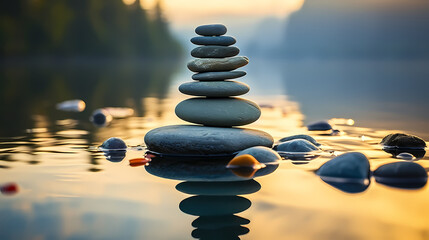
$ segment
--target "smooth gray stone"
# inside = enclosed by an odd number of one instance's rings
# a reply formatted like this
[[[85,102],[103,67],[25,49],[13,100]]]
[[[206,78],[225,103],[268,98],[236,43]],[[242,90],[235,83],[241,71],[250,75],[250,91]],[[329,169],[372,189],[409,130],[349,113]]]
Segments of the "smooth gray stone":
[[[183,101],[178,104],[175,109],[176,115],[181,119],[188,122],[209,126],[226,127],[247,125],[254,122],[260,118],[261,111],[257,104],[248,100],[240,98],[191,98]]]
[[[289,152],[303,152],[301,153],[316,151],[320,150],[319,148],[312,143],[307,140],[303,139],[293,139],[295,140],[291,140],[284,142],[283,142],[278,145],[274,148],[278,151]]]
[[[329,161],[324,164],[317,170],[317,174],[322,177],[340,178],[344,178],[359,179],[361,180],[369,178],[370,170],[370,166],[369,162],[367,158],[364,154],[357,152],[349,152],[351,153],[346,153],[339,156]]]
[[[257,130],[241,128],[226,128],[210,127],[191,125],[175,125],[171,126],[167,126],[154,129],[148,132],[144,138],[145,143],[149,150],[161,153],[180,154],[211,155],[209,154],[230,154],[236,152],[255,146],[262,146],[271,147],[273,143],[273,138],[267,133]]]
[[[261,185],[257,182],[252,179],[251,180],[243,181],[219,182],[206,181],[196,182],[186,181],[188,182],[182,182],[176,185],[176,190],[187,194],[196,195],[201,195],[224,196],[238,195],[251,194],[256,192],[261,189]]]
[[[228,79],[233,79],[241,77],[246,75],[246,72],[244,71],[228,71],[224,72],[207,72],[199,73],[192,75],[192,79],[194,80],[205,81],[216,81]]]
[[[122,139],[116,137],[112,137],[103,142],[103,143],[100,147],[106,150],[125,150],[127,149],[127,145],[126,144]]]
[[[320,144],[312,137],[308,135],[302,134],[298,134],[300,135],[296,135],[285,137],[279,140],[279,142],[286,142],[291,140],[300,139],[304,139],[310,142],[316,146],[320,146],[322,144]]]
[[[387,146],[392,146],[404,148],[410,147],[411,148],[425,148],[426,144],[424,140],[416,136],[400,133],[396,133],[394,134],[390,134],[384,137],[380,143],[381,144]]]
[[[324,121],[318,121],[320,122],[315,122],[308,125],[307,127],[309,131],[324,131],[331,130],[332,128],[332,127],[328,122]]]
[[[243,197],[235,196],[202,196],[193,196],[188,198],[181,201],[179,205],[179,209],[183,212],[191,215],[200,216],[214,216],[227,215],[241,212],[247,209],[251,206],[251,202],[247,199]]]
[[[281,156],[270,148],[265,147],[261,146],[255,146],[257,147],[252,147],[239,152],[237,156],[248,154],[252,156],[257,160],[262,163],[276,163],[280,161],[281,160]]]
[[[200,47],[194,48],[191,52],[191,56],[198,58],[219,58],[232,57],[238,55],[240,51],[237,47],[217,46],[202,46],[204,47]]]
[[[394,187],[409,189],[415,189],[420,188],[426,185],[428,179],[428,175],[425,169],[420,165],[416,163],[412,162],[393,162],[381,166],[375,170],[373,174],[375,178],[376,182],[384,184],[389,186]]]
[[[245,94],[250,90],[249,86],[243,83],[238,82],[234,81],[207,81],[203,82],[190,82],[184,83],[179,86],[179,91],[182,93],[195,96],[220,97],[224,97],[237,96]]]
[[[215,36],[211,37],[194,37],[190,40],[193,44],[200,45],[211,45],[224,46],[228,46],[232,45],[236,43],[236,39],[230,36]]]
[[[241,56],[238,56],[234,57],[217,59],[219,58],[211,58],[197,59],[193,60],[187,64],[188,69],[194,72],[201,72],[224,71],[229,71],[234,70],[240,67],[244,66],[248,64],[249,60],[247,57]]]
[[[227,29],[225,25],[221,24],[210,24],[208,25],[203,25],[199,26],[195,29],[195,33],[199,35],[206,36],[217,36],[224,35],[227,31]]]

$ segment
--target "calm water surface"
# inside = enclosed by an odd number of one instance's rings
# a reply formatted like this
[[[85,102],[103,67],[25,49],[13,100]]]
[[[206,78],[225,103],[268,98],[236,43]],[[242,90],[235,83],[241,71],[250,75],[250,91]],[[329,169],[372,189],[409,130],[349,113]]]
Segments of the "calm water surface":
[[[242,80],[251,86],[251,93],[244,96],[264,106],[261,119],[248,127],[268,131],[276,140],[289,135],[308,132],[304,126],[311,121],[335,118],[353,118],[356,125],[337,125],[343,133],[336,136],[311,134],[320,142],[325,153],[322,157],[303,163],[286,160],[250,181],[226,171],[219,171],[224,163],[205,165],[199,164],[196,171],[189,163],[179,163],[159,169],[155,162],[148,166],[130,167],[129,160],[143,157],[144,152],[137,147],[142,146],[145,133],[156,127],[183,122],[174,115],[174,106],[186,97],[176,91],[178,84],[189,80],[191,74],[181,64],[175,65],[139,63],[107,63],[96,65],[48,65],[28,66],[4,64],[1,69],[2,123],[0,130],[0,185],[15,183],[18,189],[0,194],[0,239],[193,239],[380,239],[429,239],[429,185],[414,189],[398,188],[377,183],[373,177],[368,184],[352,188],[343,184],[332,185],[325,182],[313,172],[326,161],[343,152],[360,151],[368,156],[372,170],[386,163],[400,161],[383,152],[378,144],[382,138],[396,129],[416,134],[428,140],[428,114],[425,110],[429,99],[427,95],[429,72],[428,63],[423,61],[314,61],[306,60],[272,63],[256,59],[247,67],[248,75]],[[88,120],[93,110],[102,107],[131,107],[136,111],[133,117],[113,120],[109,126],[99,129]],[[95,148],[110,137],[121,137],[131,148],[121,162],[110,162]],[[87,105],[84,112],[63,112],[55,109],[55,104],[61,101],[76,98],[83,99]],[[192,184],[189,180],[213,175],[214,173],[231,178],[223,185],[200,182]],[[429,171],[429,157],[415,161]],[[195,192],[183,190],[184,186],[199,188]],[[180,180],[168,179],[174,175],[181,175]]]

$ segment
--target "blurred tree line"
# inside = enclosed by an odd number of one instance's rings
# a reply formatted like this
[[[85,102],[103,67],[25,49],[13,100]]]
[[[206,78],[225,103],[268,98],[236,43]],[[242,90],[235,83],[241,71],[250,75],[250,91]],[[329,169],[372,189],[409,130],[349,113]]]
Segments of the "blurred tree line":
[[[2,0],[0,4],[0,57],[21,57],[32,56],[65,57],[136,57],[140,58],[165,57],[172,57],[179,56],[181,52],[180,44],[175,40],[169,31],[168,25],[163,15],[161,6],[159,2],[153,10],[152,14],[141,8],[139,0],[130,5],[126,5],[120,0]]]

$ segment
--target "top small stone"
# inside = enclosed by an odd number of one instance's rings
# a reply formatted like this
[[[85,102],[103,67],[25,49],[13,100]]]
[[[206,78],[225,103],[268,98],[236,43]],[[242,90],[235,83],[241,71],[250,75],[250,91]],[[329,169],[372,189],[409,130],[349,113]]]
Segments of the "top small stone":
[[[196,34],[203,36],[219,36],[224,35],[227,31],[227,27],[221,24],[211,24],[209,25],[204,25],[198,26],[195,30]]]

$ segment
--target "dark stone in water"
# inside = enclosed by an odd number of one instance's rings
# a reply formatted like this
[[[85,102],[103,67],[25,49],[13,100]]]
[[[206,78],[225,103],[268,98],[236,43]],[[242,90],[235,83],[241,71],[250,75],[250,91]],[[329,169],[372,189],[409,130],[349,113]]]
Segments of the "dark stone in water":
[[[179,91],[185,94],[196,96],[217,97],[224,97],[237,96],[245,94],[250,90],[249,86],[243,83],[234,81],[195,81],[191,82],[184,83],[179,86]]]
[[[249,224],[251,222],[247,219],[239,216],[233,215],[224,215],[222,216],[202,216],[196,219],[192,222],[192,226],[196,228],[209,229],[217,229],[230,226],[236,226]]]
[[[228,46],[232,45],[236,43],[236,39],[230,36],[215,36],[211,37],[193,37],[190,41],[195,44],[198,45],[211,45],[224,46]]]
[[[275,148],[276,151],[291,152],[308,152],[321,150],[319,148],[312,143],[307,140],[303,139],[293,139],[295,140],[291,140],[278,144]]]
[[[193,196],[183,200],[179,205],[181,211],[187,214],[198,216],[218,216],[238,213],[246,210],[251,206],[251,202],[247,199],[243,197],[235,196]]]
[[[191,56],[198,58],[220,58],[231,57],[235,56],[239,54],[239,50],[237,47],[217,46],[202,46],[204,47],[200,47],[194,48],[191,52]]]
[[[104,152],[104,155],[108,161],[113,162],[120,162],[125,158],[126,154],[126,150],[106,150],[102,152]]]
[[[316,146],[320,146],[321,144],[317,142],[314,138],[308,135],[302,134],[298,134],[300,135],[295,135],[286,137],[279,140],[281,142],[286,142],[291,140],[300,139],[304,139],[310,142]]]
[[[112,121],[112,117],[109,112],[103,109],[98,109],[94,111],[90,119],[93,124],[98,127],[102,127],[106,126]]]
[[[244,71],[228,71],[224,72],[207,72],[199,73],[192,75],[192,79],[194,80],[205,81],[219,81],[229,79],[233,79],[241,77],[246,75],[246,72]]]
[[[369,162],[367,158],[364,154],[357,152],[349,152],[341,155],[329,161],[324,164],[318,169],[316,173],[320,176],[325,177],[327,179],[336,180],[331,178],[342,179],[356,179],[360,180],[369,179],[370,170],[370,166]]]
[[[332,128],[332,127],[328,122],[324,121],[320,121],[318,122],[312,123],[307,126],[307,127],[309,131],[324,131],[331,130]]]
[[[195,59],[191,61],[187,64],[188,69],[194,72],[207,72],[226,71],[230,71],[244,66],[248,64],[249,63],[249,59],[247,57],[243,56],[233,56],[235,57],[221,58],[207,58]]]
[[[123,150],[127,149],[127,145],[126,144],[122,139],[115,137],[111,137],[103,143],[100,147],[104,149],[111,150]]]
[[[425,148],[426,144],[424,140],[416,136],[405,134],[400,133],[396,133],[394,134],[390,134],[384,137],[380,143],[381,144],[387,146],[392,146],[404,148],[409,148],[407,147],[416,148]]]
[[[377,182],[390,186],[402,188],[421,188],[426,184],[428,177],[426,170],[420,165],[416,163],[412,162],[395,162],[380,166],[373,174]]]
[[[203,25],[199,26],[195,29],[195,33],[199,35],[206,36],[217,36],[224,35],[227,31],[227,29],[225,25],[221,24],[210,24],[208,25]]]
[[[251,180],[243,181],[219,182],[207,182],[209,181],[193,182],[188,181],[186,182],[182,182],[176,185],[176,189],[181,192],[188,194],[195,195],[209,195],[218,196],[241,195],[255,193],[261,189],[261,185],[257,182],[252,179]]]

